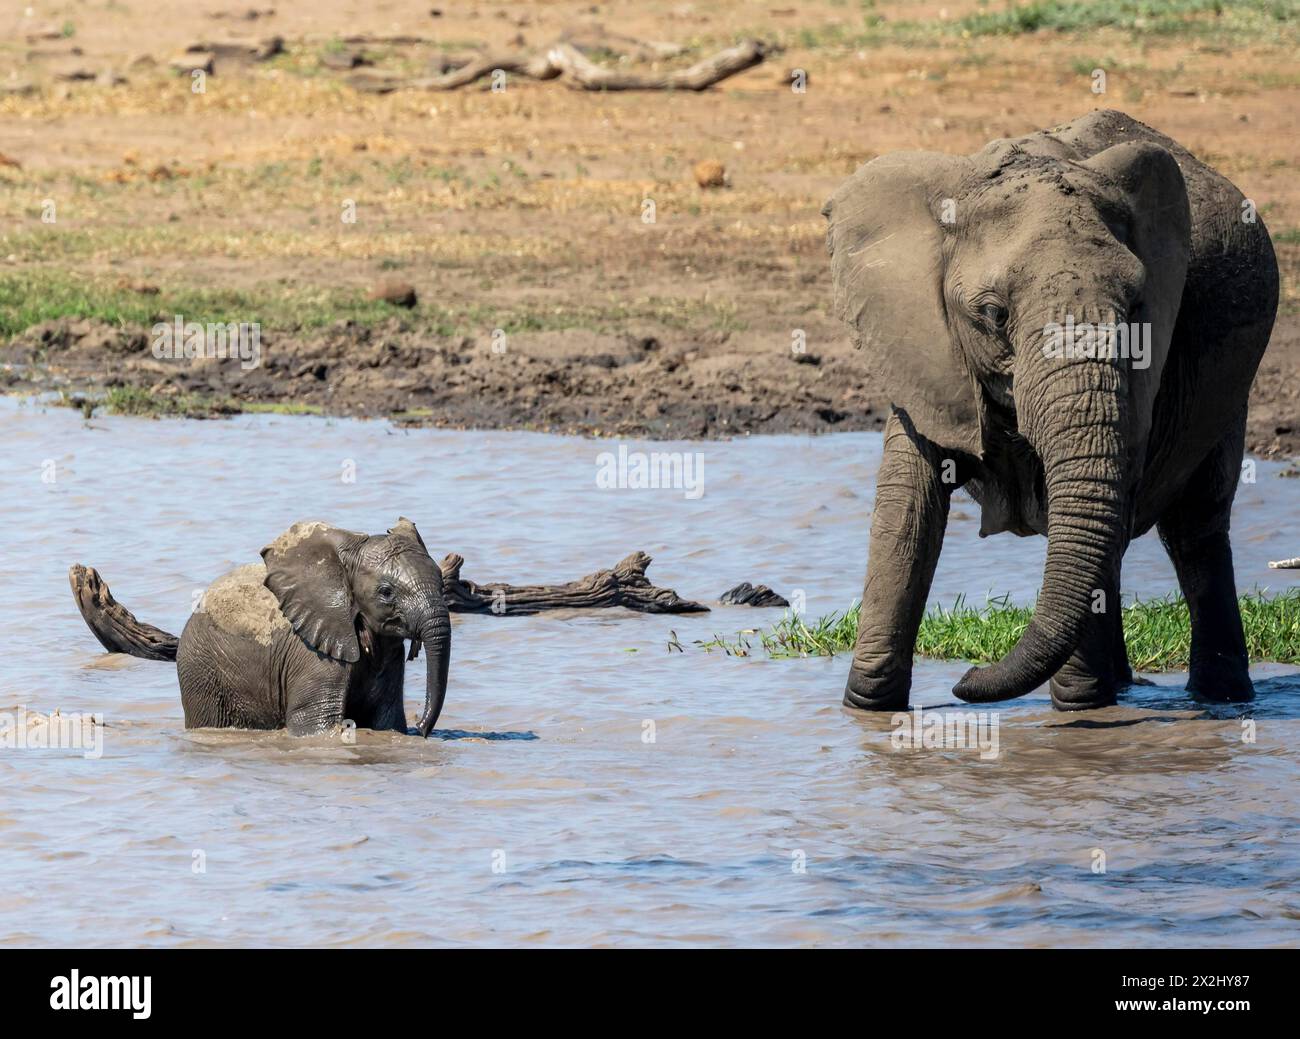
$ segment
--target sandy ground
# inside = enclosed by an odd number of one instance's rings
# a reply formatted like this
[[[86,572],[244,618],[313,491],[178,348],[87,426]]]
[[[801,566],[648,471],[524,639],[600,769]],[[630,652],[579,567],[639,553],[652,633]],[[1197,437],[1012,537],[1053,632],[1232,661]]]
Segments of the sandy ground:
[[[0,306],[26,318],[10,329],[4,377],[13,389],[139,386],[158,394],[260,402],[445,425],[521,427],[698,437],[756,431],[864,429],[879,425],[885,406],[859,371],[844,333],[832,317],[821,203],[858,163],[900,147],[970,152],[993,137],[1025,133],[1102,105],[1120,108],[1173,136],[1233,179],[1255,201],[1274,234],[1284,273],[1283,308],[1251,402],[1250,448],[1271,457],[1300,453],[1300,198],[1294,24],[1265,32],[1222,31],[1209,19],[1176,34],[1113,29],[965,38],[944,25],[982,7],[975,3],[612,3],[460,4],[339,2],[275,3],[273,14],[242,18],[251,6],[129,0],[108,5],[62,4],[0,19],[0,142]],[[689,46],[681,64],[751,35],[782,47],[764,64],[701,94],[592,94],[511,77],[502,91],[359,93],[328,60],[355,50],[377,70],[419,75],[443,58],[540,47],[567,32],[600,32]],[[197,294],[231,322],[264,317],[261,367],[159,363],[148,351],[140,305],[168,319]],[[167,63],[192,43],[282,36],[285,52],[261,62],[219,58],[201,94]],[[414,310],[352,304],[384,278],[409,283],[420,297]],[[701,159],[725,164],[728,186],[702,190],[691,173]],[[873,19],[922,24],[917,33],[889,35]],[[1091,69],[1107,69],[1107,94],[1093,95]],[[807,92],[790,90],[789,69],[807,70]],[[47,199],[58,207],[55,223],[41,221]],[[69,282],[91,294],[80,309]],[[70,301],[53,304],[49,278]]]

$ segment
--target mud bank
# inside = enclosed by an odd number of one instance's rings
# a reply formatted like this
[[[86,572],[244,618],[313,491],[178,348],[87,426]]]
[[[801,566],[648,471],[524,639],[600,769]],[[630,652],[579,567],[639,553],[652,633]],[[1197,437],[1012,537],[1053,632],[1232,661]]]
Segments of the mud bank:
[[[345,320],[316,334],[264,333],[256,368],[231,360],[170,360],[154,358],[148,330],[66,319],[36,325],[0,350],[0,383],[10,392],[57,392],[88,410],[109,393],[108,408],[144,414],[176,414],[205,417],[264,409],[392,419],[406,425],[448,428],[519,429],[582,434],[702,439],[757,433],[856,431],[882,428],[889,403],[874,392],[847,341],[801,354],[765,338],[717,332],[694,334],[654,329],[615,334],[576,330],[513,337],[507,342],[410,330],[398,318],[372,326]],[[1280,320],[1252,394],[1247,446],[1255,454],[1276,459],[1300,456],[1300,322],[1288,315]]]
[[[345,321],[309,338],[263,333],[259,366],[245,370],[238,360],[160,360],[154,357],[148,331],[66,319],[37,325],[0,350],[0,379],[11,392],[61,392],[74,402],[126,386],[148,391],[148,398],[134,397],[141,411],[209,416],[261,406],[363,417],[390,417],[405,424],[452,428],[512,429],[675,438],[714,438],[746,433],[856,431],[881,428],[886,404],[874,398],[847,345],[834,354],[800,353],[772,344],[736,343],[723,332],[689,337],[654,331],[620,334],[568,331],[511,338],[507,346],[485,338],[441,336],[403,329],[396,319],[374,327]]]

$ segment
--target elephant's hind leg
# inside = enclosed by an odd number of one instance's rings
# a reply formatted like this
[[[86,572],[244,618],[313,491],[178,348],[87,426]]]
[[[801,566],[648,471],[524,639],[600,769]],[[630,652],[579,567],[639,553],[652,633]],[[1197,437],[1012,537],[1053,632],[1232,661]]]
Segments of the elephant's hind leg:
[[[1183,492],[1158,521],[1158,532],[1174,565],[1189,612],[1191,627],[1190,675],[1186,688],[1198,698],[1214,702],[1248,702],[1255,696],[1248,670],[1248,655],[1238,601],[1229,534],[1231,506],[1241,470],[1245,417],[1243,412],[1235,428],[1195,472]]]
[[[1167,533],[1162,524],[1161,534],[1177,572],[1181,589],[1188,606],[1191,623],[1191,656],[1187,689],[1199,697],[1213,702],[1247,702],[1254,698],[1254,690],[1248,671],[1248,656],[1236,592],[1230,543],[1227,530],[1213,531],[1200,537],[1178,536]]]
[[[962,482],[957,459],[944,457],[938,448],[911,429],[905,418],[894,412],[884,430],[884,452],[877,479],[868,564],[855,649],[843,701],[846,706],[874,710],[892,710],[908,705],[914,646],[944,536],[952,491]]]

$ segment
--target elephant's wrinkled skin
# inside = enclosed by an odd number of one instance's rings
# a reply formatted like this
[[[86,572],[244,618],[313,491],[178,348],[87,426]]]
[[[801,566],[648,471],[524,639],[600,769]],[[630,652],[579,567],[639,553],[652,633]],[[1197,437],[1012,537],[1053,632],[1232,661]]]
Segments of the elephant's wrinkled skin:
[[[1240,191],[1172,140],[1116,111],[1097,111],[1049,131],[992,143],[970,158],[919,152],[887,154],[859,168],[826,205],[836,304],[893,404],[878,481],[860,626],[844,701],[857,709],[897,709],[908,702],[915,639],[943,538],[952,490],[964,485],[982,508],[981,536],[1007,531],[1048,536],[1047,556],[1035,616],[1018,644],[999,663],[969,670],[953,691],[969,702],[1017,697],[1049,680],[1054,705],[1067,710],[1106,706],[1132,678],[1124,648],[1119,605],[1120,563],[1129,541],[1156,526],[1176,569],[1193,624],[1189,689],[1204,699],[1242,701],[1253,697],[1228,540],[1230,510],[1241,468],[1248,390],[1270,334],[1278,298],[1278,271],[1268,232]],[[1148,364],[1133,352],[1113,358],[1048,349],[1069,318],[1077,326],[1112,321],[1150,325]]]
[[[361,728],[407,731],[402,689],[405,659],[413,659],[423,645],[427,662],[427,699],[416,731],[426,737],[438,720],[446,693],[450,647],[450,624],[440,572],[411,521],[403,519],[385,536],[368,536],[317,522],[297,523],[262,551],[263,563],[241,567],[212,583],[180,636],[176,657],[186,727],[287,728],[294,736],[331,732],[349,721]],[[402,640],[412,640],[409,658]]]

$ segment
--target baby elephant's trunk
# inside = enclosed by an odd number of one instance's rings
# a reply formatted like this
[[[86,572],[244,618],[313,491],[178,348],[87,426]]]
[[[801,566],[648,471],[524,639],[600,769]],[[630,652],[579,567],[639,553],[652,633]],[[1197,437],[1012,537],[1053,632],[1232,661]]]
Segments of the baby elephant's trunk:
[[[69,569],[69,579],[78,608],[91,630],[106,650],[152,660],[175,661],[177,655],[178,637],[141,621],[113,598],[106,584],[95,569],[76,564]]]
[[[450,625],[449,616],[445,606],[439,606],[421,629],[421,640],[426,656],[427,677],[425,705],[417,728],[421,737],[426,737],[435,727],[443,706],[447,689],[450,653]]]

